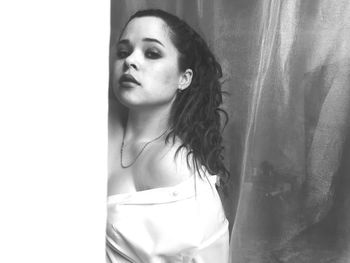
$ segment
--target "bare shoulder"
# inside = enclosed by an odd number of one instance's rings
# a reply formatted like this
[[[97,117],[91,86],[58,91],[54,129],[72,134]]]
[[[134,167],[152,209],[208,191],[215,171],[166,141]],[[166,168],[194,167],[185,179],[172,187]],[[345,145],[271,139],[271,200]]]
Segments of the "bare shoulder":
[[[182,144],[178,141],[173,144],[172,142],[167,143],[161,142],[156,143],[151,147],[147,153],[147,157],[143,159],[142,166],[144,169],[146,182],[144,183],[151,188],[163,187],[172,186],[178,184],[184,181],[193,175],[193,172],[187,164],[187,156],[188,150],[184,147],[177,151]]]

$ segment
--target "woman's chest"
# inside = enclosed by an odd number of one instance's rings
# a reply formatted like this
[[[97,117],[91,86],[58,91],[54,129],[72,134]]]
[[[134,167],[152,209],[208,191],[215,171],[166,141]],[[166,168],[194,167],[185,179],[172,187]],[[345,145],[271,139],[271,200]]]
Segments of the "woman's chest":
[[[109,173],[108,182],[108,195],[112,195],[124,193],[129,193],[133,192],[146,190],[154,188],[152,183],[154,183],[147,169],[139,165],[135,165],[134,167],[125,169],[119,167],[114,169]]]
[[[119,151],[118,147],[114,147],[114,151],[110,151],[109,168],[108,195],[132,192],[145,190],[162,187],[172,186],[180,183],[191,176],[192,172],[188,168],[186,156],[182,150],[177,155],[176,152],[178,145],[163,144],[165,142],[158,142],[149,145],[140,152],[134,149],[124,148],[124,151]]]

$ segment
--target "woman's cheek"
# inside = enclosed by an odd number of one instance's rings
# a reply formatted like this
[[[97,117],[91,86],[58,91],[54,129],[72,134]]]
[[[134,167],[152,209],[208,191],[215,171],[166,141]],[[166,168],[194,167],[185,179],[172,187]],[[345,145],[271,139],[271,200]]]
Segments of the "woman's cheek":
[[[178,77],[176,73],[175,69],[171,68],[172,69],[169,69],[165,72],[163,74],[163,83],[167,86],[169,86],[173,88],[177,88],[178,82]]]

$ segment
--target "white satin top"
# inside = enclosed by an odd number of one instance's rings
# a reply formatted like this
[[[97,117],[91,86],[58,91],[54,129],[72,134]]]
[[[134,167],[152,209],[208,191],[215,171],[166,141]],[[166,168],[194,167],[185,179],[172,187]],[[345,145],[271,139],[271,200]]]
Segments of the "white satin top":
[[[113,195],[108,197],[108,213],[106,235],[106,258],[109,263],[125,262],[140,263],[173,263],[177,262],[206,263],[228,263],[229,241],[228,222],[225,216],[220,198],[215,187],[216,176],[212,176],[202,179],[192,176],[191,178],[175,186],[158,188],[131,193]]]

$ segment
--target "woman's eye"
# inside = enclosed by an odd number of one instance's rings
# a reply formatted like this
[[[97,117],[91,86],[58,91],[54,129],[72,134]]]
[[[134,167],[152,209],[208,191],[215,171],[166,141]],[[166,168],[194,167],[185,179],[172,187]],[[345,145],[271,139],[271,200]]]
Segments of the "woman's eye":
[[[124,50],[118,50],[117,53],[117,58],[122,59],[128,57],[129,53],[128,51]]]
[[[161,54],[157,51],[152,50],[148,50],[147,52],[146,50],[145,56],[148,58],[152,59],[156,59],[161,57]]]

